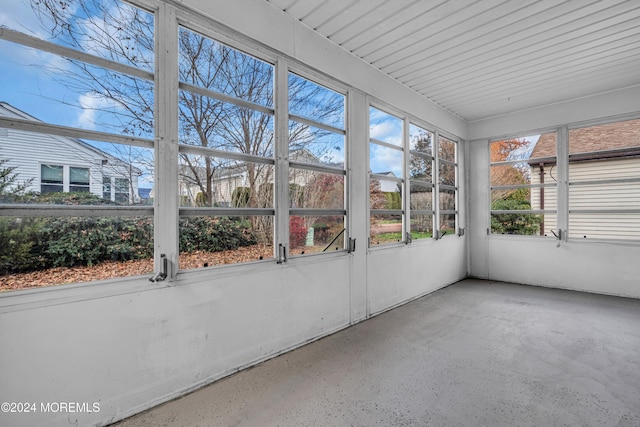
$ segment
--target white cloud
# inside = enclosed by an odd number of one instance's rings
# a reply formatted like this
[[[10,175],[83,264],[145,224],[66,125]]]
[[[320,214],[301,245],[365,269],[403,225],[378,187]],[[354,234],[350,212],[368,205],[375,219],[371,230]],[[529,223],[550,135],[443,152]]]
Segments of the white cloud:
[[[82,109],[82,110],[77,119],[77,126],[84,129],[97,129],[97,117],[100,112],[107,109],[111,110],[118,108],[118,104],[114,101],[92,93],[85,93],[87,94],[80,95],[78,99],[78,103]]]
[[[387,142],[398,144],[401,139],[401,130],[394,121],[387,120],[385,121],[379,122],[371,125],[370,130],[370,137]]]
[[[399,150],[395,150],[390,148],[374,145],[376,144],[371,144],[370,161],[370,168],[373,173],[382,173],[392,171],[398,177],[402,177],[402,152]]]

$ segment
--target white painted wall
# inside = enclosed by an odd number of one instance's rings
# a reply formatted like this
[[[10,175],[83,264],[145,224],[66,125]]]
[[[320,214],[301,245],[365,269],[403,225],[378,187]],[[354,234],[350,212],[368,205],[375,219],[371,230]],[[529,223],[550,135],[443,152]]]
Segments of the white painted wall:
[[[16,414],[0,413],[0,426],[29,426],[104,425],[158,404],[241,369],[333,332],[385,310],[466,277],[466,237],[448,236],[438,241],[417,241],[410,245],[367,250],[368,227],[367,122],[368,113],[366,93],[461,137],[466,137],[466,123],[390,79],[288,18],[264,1],[190,1],[206,13],[248,35],[356,88],[349,93],[349,234],[357,240],[357,252],[314,255],[291,259],[283,266],[271,261],[190,271],[179,274],[176,282],[149,283],[148,276],[8,293],[0,296],[0,401],[45,403],[58,402],[99,403],[99,413],[48,413]],[[157,232],[165,232],[159,223]]]
[[[546,107],[475,122],[469,124],[469,135],[473,140],[468,145],[468,162],[467,173],[470,178],[467,193],[469,228],[469,274],[475,277],[570,289],[640,298],[640,244],[627,242],[613,243],[589,242],[571,239],[558,245],[555,239],[531,236],[490,236],[487,232],[490,223],[489,214],[489,161],[488,142],[490,138],[571,124],[621,115],[640,115],[640,88],[636,87]],[[558,218],[561,226],[563,218]]]

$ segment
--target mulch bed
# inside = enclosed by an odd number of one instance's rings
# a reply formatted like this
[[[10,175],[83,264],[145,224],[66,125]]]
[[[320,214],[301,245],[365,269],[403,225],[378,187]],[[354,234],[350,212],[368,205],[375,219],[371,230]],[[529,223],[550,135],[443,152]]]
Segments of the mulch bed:
[[[143,275],[153,273],[153,259],[119,262],[106,262],[93,266],[83,266],[66,268],[62,267],[33,272],[12,274],[0,277],[0,292],[33,288],[106,279]],[[274,257],[272,246],[255,245],[223,252],[197,252],[180,254],[180,269],[185,270],[217,265],[232,264],[270,258]]]

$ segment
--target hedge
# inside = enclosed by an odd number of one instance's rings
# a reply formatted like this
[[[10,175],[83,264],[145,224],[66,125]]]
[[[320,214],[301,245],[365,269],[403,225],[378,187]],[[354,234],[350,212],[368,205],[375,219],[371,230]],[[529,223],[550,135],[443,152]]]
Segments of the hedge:
[[[153,225],[151,217],[80,217],[40,218],[6,218],[0,218],[0,267],[0,274],[39,270],[54,267],[90,266],[106,261],[121,261],[150,258],[153,256]],[[202,251],[217,252],[255,244],[256,240],[252,232],[250,222],[223,217],[181,217],[179,224],[180,252]]]

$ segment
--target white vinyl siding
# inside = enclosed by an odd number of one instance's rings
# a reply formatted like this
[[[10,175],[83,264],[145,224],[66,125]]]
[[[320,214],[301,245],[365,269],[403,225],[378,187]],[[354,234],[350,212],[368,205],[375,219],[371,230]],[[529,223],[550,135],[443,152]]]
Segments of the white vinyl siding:
[[[640,157],[632,158],[591,161],[570,163],[569,168],[570,185],[569,190],[569,237],[573,238],[602,239],[611,238],[629,240],[640,240],[640,214],[627,212],[612,212],[618,210],[640,209]],[[610,212],[602,213],[574,212],[582,210],[609,210]],[[615,182],[617,180],[627,180],[638,179],[638,181]]]
[[[19,182],[25,182],[31,179],[30,186],[25,190],[36,192],[42,192],[42,183],[42,165],[56,165],[64,167],[64,191],[72,191],[69,186],[71,169],[89,169],[89,187],[85,184],[74,184],[75,191],[88,191],[97,196],[103,196],[103,175],[118,176],[133,182],[134,197],[138,194],[138,173],[122,162],[118,162],[74,139],[40,133],[11,129],[7,129],[6,134],[0,141],[0,155],[8,160],[6,167],[15,167]],[[79,190],[80,186],[88,190]],[[6,111],[0,111],[4,115]]]

